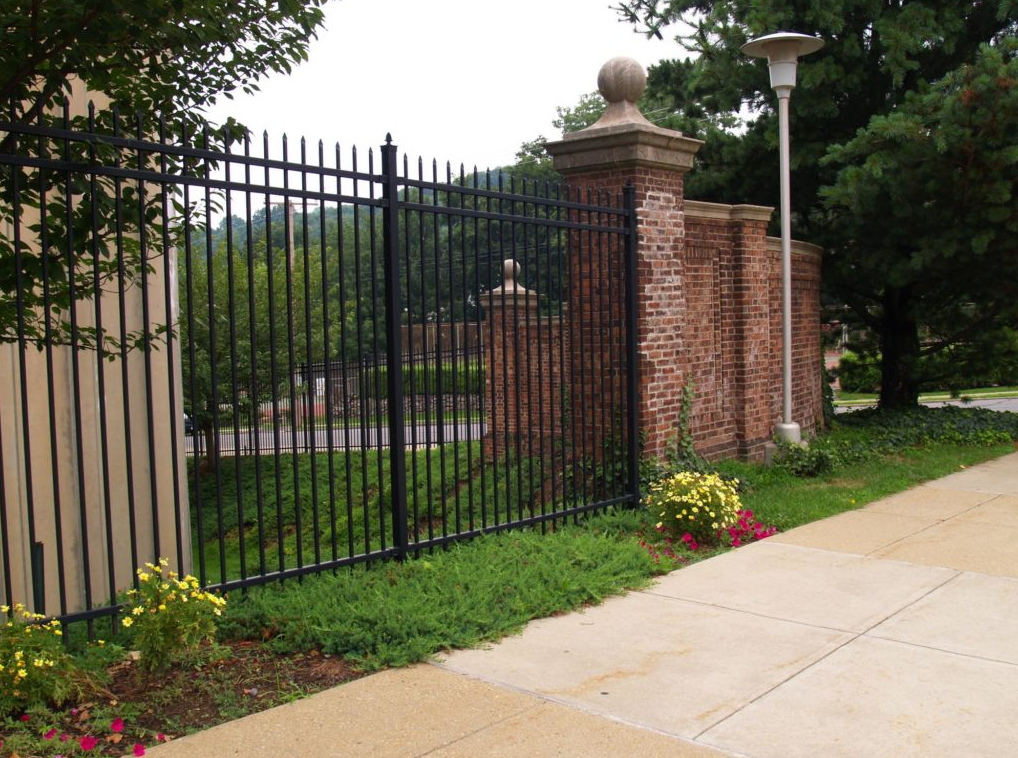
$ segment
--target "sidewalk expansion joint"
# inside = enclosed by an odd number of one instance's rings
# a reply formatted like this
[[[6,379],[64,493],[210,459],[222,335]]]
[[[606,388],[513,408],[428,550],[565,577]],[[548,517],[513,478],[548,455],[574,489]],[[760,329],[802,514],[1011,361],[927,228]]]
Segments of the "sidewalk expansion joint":
[[[863,637],[873,639],[878,638],[868,633],[884,622],[940,589],[949,583],[958,579],[963,572],[959,571],[906,604],[881,618],[859,633],[845,632],[853,636],[840,644],[836,644],[833,648],[802,668],[790,674],[782,680],[749,700],[735,710],[716,721],[700,731],[693,737],[694,741],[698,740],[706,733],[712,729],[730,719],[769,694],[805,673],[830,657],[848,645]]]

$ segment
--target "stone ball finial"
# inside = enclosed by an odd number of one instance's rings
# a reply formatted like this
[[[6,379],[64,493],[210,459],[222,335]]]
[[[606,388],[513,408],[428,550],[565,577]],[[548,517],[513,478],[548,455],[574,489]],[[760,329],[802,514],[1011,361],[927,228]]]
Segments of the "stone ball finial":
[[[635,103],[639,100],[646,87],[646,74],[641,64],[629,57],[616,57],[605,63],[601,68],[598,75],[598,88],[600,93],[609,104],[624,102]]]
[[[516,290],[516,281],[522,271],[519,263],[511,259],[506,259],[503,264],[503,287],[507,290]]]

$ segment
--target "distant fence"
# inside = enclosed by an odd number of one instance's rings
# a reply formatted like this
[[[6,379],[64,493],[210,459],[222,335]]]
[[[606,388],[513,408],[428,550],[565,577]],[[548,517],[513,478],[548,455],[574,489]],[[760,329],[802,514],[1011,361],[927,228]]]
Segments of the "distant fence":
[[[40,352],[27,326],[5,347],[0,369],[0,529],[3,602],[23,601],[37,612],[116,627],[118,593],[135,583],[134,567],[163,555],[208,586],[231,589],[381,558],[399,558],[484,533],[638,501],[633,426],[632,292],[635,213],[632,192],[594,192],[514,181],[500,172],[470,173],[399,159],[388,141],[378,153],[283,142],[277,151],[247,139],[224,145],[166,124],[96,112],[77,119],[68,111],[61,124],[0,124],[12,136],[0,158],[7,243],[17,251],[16,290],[7,301],[22,321],[54,336]],[[618,272],[619,288],[591,295],[589,306],[570,308],[580,277],[602,265]],[[497,309],[485,313],[483,298],[500,287],[506,259],[520,265],[527,299],[502,287]],[[30,290],[20,273],[35,265],[71,272],[62,288]],[[608,387],[597,404],[576,394],[594,385]],[[611,354],[592,364],[588,356],[598,343],[612,346]],[[524,400],[508,391],[516,385],[539,387]],[[584,337],[565,339],[581,318]]]
[[[197,427],[189,417],[185,422],[185,453],[205,457],[213,447],[220,456],[246,455],[277,448],[282,452],[308,452],[327,449],[328,427],[331,419],[333,447],[341,451],[358,450],[364,447],[389,447],[387,367],[386,356],[373,356],[357,360],[299,365],[297,373],[296,413],[291,413],[288,397],[255,403],[242,402],[238,413],[239,431],[223,424],[217,428],[217,443],[207,441],[211,431]],[[480,439],[485,434],[483,349],[478,346],[438,353],[403,353],[401,367],[406,444],[428,447],[455,436],[466,437],[466,423],[471,425],[471,439]],[[220,408],[225,418],[233,418],[231,407]],[[458,425],[458,435],[453,434],[452,425]]]

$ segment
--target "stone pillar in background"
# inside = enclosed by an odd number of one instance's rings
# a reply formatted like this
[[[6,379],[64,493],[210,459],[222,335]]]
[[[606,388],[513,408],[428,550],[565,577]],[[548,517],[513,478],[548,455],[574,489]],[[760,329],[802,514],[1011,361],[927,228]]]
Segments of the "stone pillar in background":
[[[599,90],[609,104],[602,118],[590,127],[547,145],[556,170],[565,176],[571,187],[585,196],[587,190],[621,191],[629,182],[634,186],[639,228],[637,314],[638,349],[640,364],[639,427],[643,435],[643,457],[662,457],[678,428],[686,360],[680,328],[683,322],[683,255],[684,251],[683,174],[690,169],[702,142],[654,125],[642,115],[636,105],[647,81],[641,65],[628,58],[615,58],[603,66],[598,77]],[[624,292],[624,272],[621,265],[590,266],[576,253],[580,241],[571,239],[570,274],[571,279],[570,302],[574,330],[584,328],[582,323],[605,323],[590,313],[597,292]],[[577,354],[577,335],[571,335],[574,374],[581,374],[575,362],[595,362],[603,359],[591,351]],[[598,408],[606,399],[594,396],[589,401]],[[583,389],[587,393],[604,392],[597,385]],[[572,387],[574,398],[580,389]]]

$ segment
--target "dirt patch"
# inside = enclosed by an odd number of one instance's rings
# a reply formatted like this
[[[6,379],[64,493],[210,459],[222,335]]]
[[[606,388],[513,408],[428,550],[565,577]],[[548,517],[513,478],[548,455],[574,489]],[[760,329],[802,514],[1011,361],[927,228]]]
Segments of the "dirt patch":
[[[108,669],[109,680],[86,700],[45,715],[35,713],[28,722],[9,721],[10,731],[0,727],[0,739],[18,744],[20,758],[53,755],[52,750],[74,752],[83,738],[98,740],[89,756],[131,756],[135,743],[147,747],[298,699],[364,675],[342,659],[313,651],[305,654],[277,655],[260,643],[246,641],[223,644],[208,650],[203,663],[189,667],[176,667],[157,675],[145,675],[132,660],[120,662]],[[123,721],[121,732],[113,728],[116,718]],[[40,734],[53,733],[45,742]],[[24,742],[30,732],[33,744]]]

